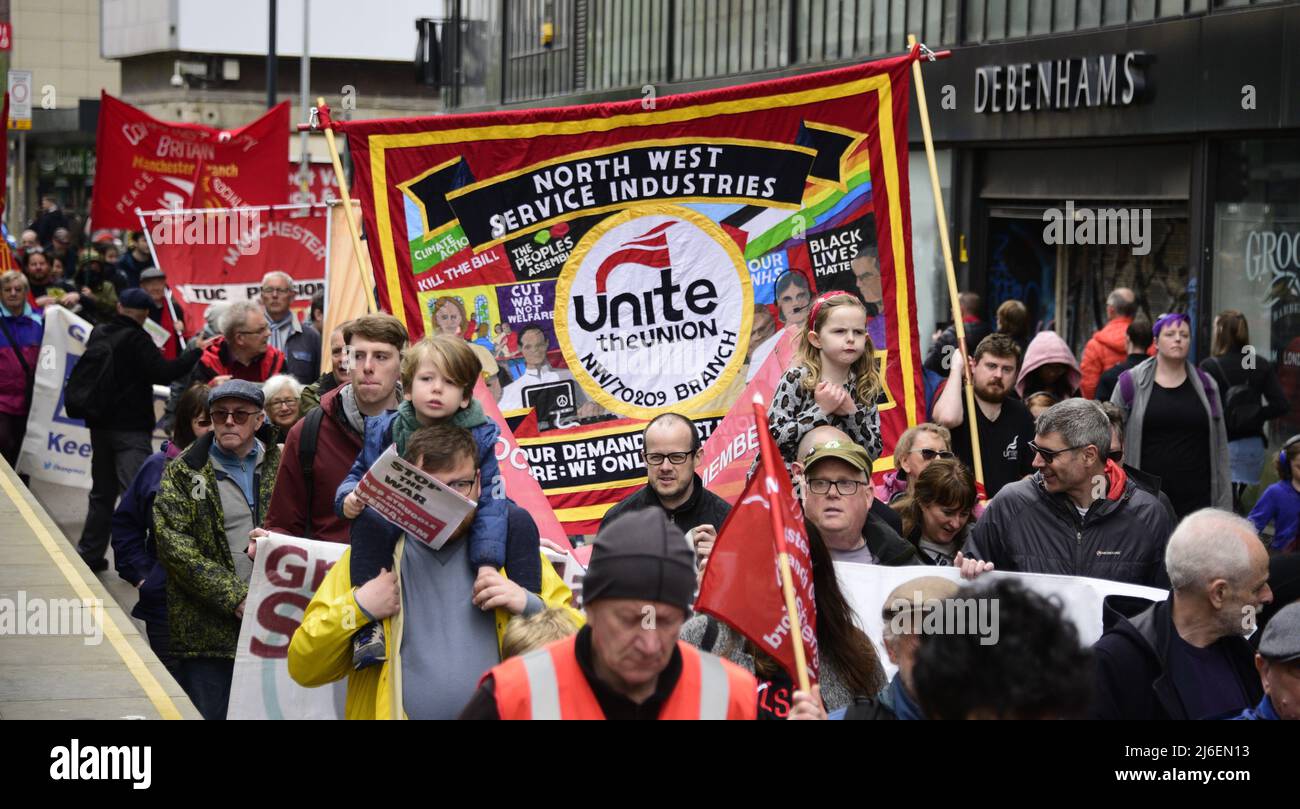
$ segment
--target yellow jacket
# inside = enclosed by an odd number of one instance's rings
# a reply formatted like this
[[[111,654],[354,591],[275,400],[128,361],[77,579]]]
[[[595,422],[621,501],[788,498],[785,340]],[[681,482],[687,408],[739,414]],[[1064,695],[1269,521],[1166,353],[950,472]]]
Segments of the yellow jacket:
[[[348,678],[345,712],[346,719],[376,719],[407,718],[401,702],[401,669],[399,655],[402,626],[402,612],[383,620],[388,661],[356,672],[352,665],[352,636],[367,621],[355,601],[350,576],[350,547],[331,569],[306,609],[303,622],[292,637],[288,653],[288,667],[291,677],[302,686],[315,687]],[[585,623],[584,615],[570,605],[572,595],[543,554],[540,598],[548,608],[567,609],[579,627]],[[507,610],[498,608],[495,612],[498,645],[511,614]],[[401,579],[400,563],[405,540],[403,536],[395,548],[393,571]]]

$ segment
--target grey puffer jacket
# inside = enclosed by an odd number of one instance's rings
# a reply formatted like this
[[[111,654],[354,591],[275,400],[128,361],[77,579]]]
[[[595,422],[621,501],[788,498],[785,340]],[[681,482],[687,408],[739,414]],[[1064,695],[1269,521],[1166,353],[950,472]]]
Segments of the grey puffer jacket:
[[[970,557],[994,563],[996,569],[1005,571],[1083,576],[1162,588],[1170,587],[1164,563],[1165,546],[1175,526],[1171,514],[1155,496],[1128,478],[1118,500],[1096,500],[1082,519],[1067,495],[1046,492],[1039,472],[1005,487],[990,502],[973,530],[966,552]]]
[[[875,694],[854,694],[831,662],[823,658],[818,682],[824,707],[827,713],[849,705],[856,696],[869,697]],[[748,653],[745,638],[732,630],[727,624],[718,621],[717,637],[710,651],[754,674],[755,668],[753,656]],[[683,624],[679,639],[699,648],[703,640],[709,616],[702,614],[697,614]],[[884,672],[877,661],[876,680],[882,683],[887,682]]]
[[[1222,411],[1221,396],[1213,377],[1188,362],[1185,370],[1209,418],[1209,450],[1211,479],[1210,506],[1229,511],[1233,509],[1227,430]],[[1145,412],[1154,386],[1158,359],[1153,357],[1122,373],[1110,400],[1125,410],[1126,418],[1124,447],[1125,463],[1142,470],[1141,455]]]

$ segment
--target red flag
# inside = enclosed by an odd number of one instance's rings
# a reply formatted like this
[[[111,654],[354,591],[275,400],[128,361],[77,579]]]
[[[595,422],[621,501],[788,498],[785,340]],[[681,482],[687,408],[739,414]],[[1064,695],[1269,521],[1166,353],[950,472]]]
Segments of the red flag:
[[[724,622],[778,662],[798,684],[795,647],[791,640],[790,622],[782,582],[779,560],[782,551],[788,555],[795,602],[810,679],[816,682],[819,663],[812,566],[802,510],[780,461],[764,465],[748,484],[719,532],[700,587],[695,609]],[[761,405],[755,405],[760,451],[765,459],[780,459],[780,455],[769,433],[766,415]],[[778,523],[783,525],[783,538],[773,527]]]
[[[137,228],[136,210],[246,207],[287,203],[289,193],[283,172],[288,153],[289,129],[289,103],[284,101],[250,124],[233,130],[221,130],[198,124],[161,121],[103,92],[96,141],[97,155],[91,217],[94,228]]]
[[[7,206],[7,180],[8,150],[7,131],[9,115],[9,96],[6,91],[3,98],[3,108],[0,118],[3,122],[4,137],[0,139],[0,219]],[[0,271],[19,270],[19,265],[8,244],[7,240],[0,238]]]

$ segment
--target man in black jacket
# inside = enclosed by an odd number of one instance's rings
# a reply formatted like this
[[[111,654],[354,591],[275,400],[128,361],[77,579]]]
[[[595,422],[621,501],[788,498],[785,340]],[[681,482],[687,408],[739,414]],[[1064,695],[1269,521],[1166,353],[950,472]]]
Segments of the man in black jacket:
[[[1097,402],[1073,397],[1041,413],[1035,425],[1035,438],[1027,447],[1033,454],[1034,475],[1004,487],[991,501],[974,528],[967,552],[968,557],[992,563],[998,570],[1084,576],[1158,587],[1168,587],[1163,558],[1166,542],[1173,529],[1173,519],[1155,495],[1136,484],[1119,465],[1107,458],[1111,432],[1109,419]]]
[[[1173,591],[1167,600],[1155,604],[1130,597],[1113,596],[1105,600],[1104,633],[1094,646],[1097,685],[1092,715],[1105,719],[1207,719],[1232,717],[1259,703],[1263,692],[1254,666],[1252,648],[1244,636],[1255,627],[1254,616],[1262,606],[1271,602],[1268,555],[1249,521],[1225,511],[1205,508],[1186,517],[1169,541],[1165,560]]]
[[[92,483],[87,517],[78,546],[80,556],[94,572],[105,570],[108,564],[104,556],[109,542],[110,522],[118,495],[130,485],[140,467],[151,452],[155,419],[153,384],[165,385],[190,372],[207,343],[186,351],[174,360],[166,361],[143,326],[154,306],[152,299],[143,289],[131,288],[121,293],[114,318],[94,328],[87,342],[87,347],[100,340],[110,341],[113,371],[108,389],[97,391],[95,396],[107,399],[98,418],[86,419],[91,437],[91,465]]]
[[[643,456],[647,469],[648,482],[645,487],[626,497],[607,512],[601,521],[602,528],[624,513],[652,507],[661,508],[696,549],[700,561],[707,557],[717,533],[730,511],[730,505],[720,497],[707,490],[696,471],[701,455],[701,443],[697,429],[690,419],[676,413],[664,413],[648,423],[643,433]]]

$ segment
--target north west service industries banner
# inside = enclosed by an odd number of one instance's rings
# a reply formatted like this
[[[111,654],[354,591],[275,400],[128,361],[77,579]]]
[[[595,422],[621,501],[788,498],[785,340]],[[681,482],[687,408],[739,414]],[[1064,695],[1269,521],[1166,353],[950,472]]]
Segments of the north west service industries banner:
[[[186,334],[191,337],[203,328],[205,311],[213,304],[258,298],[263,275],[274,270],[284,271],[294,279],[293,309],[301,316],[309,309],[311,296],[325,284],[330,218],[328,205],[311,205],[218,209],[141,211],[136,225],[144,229],[157,266],[164,271],[175,300],[183,307]]]
[[[136,228],[136,210],[246,207],[287,203],[289,194],[284,173],[289,150],[289,103],[284,101],[248,125],[231,131],[196,124],[161,121],[103,92],[96,139],[97,156],[90,223],[96,228]]]
[[[559,517],[571,533],[591,533],[608,507],[646,482],[639,435],[646,420],[666,411],[691,414],[706,439],[743,388],[757,303],[785,320],[800,319],[815,294],[836,288],[859,296],[871,313],[869,328],[886,384],[879,405],[887,446],[918,417],[921,394],[910,249],[906,134],[910,56],[821,73],[701,93],[577,107],[345,123],[381,302],[417,335],[439,329],[479,344],[500,365],[498,402],[519,429],[518,439]],[[801,300],[775,301],[779,277],[796,272]]]

